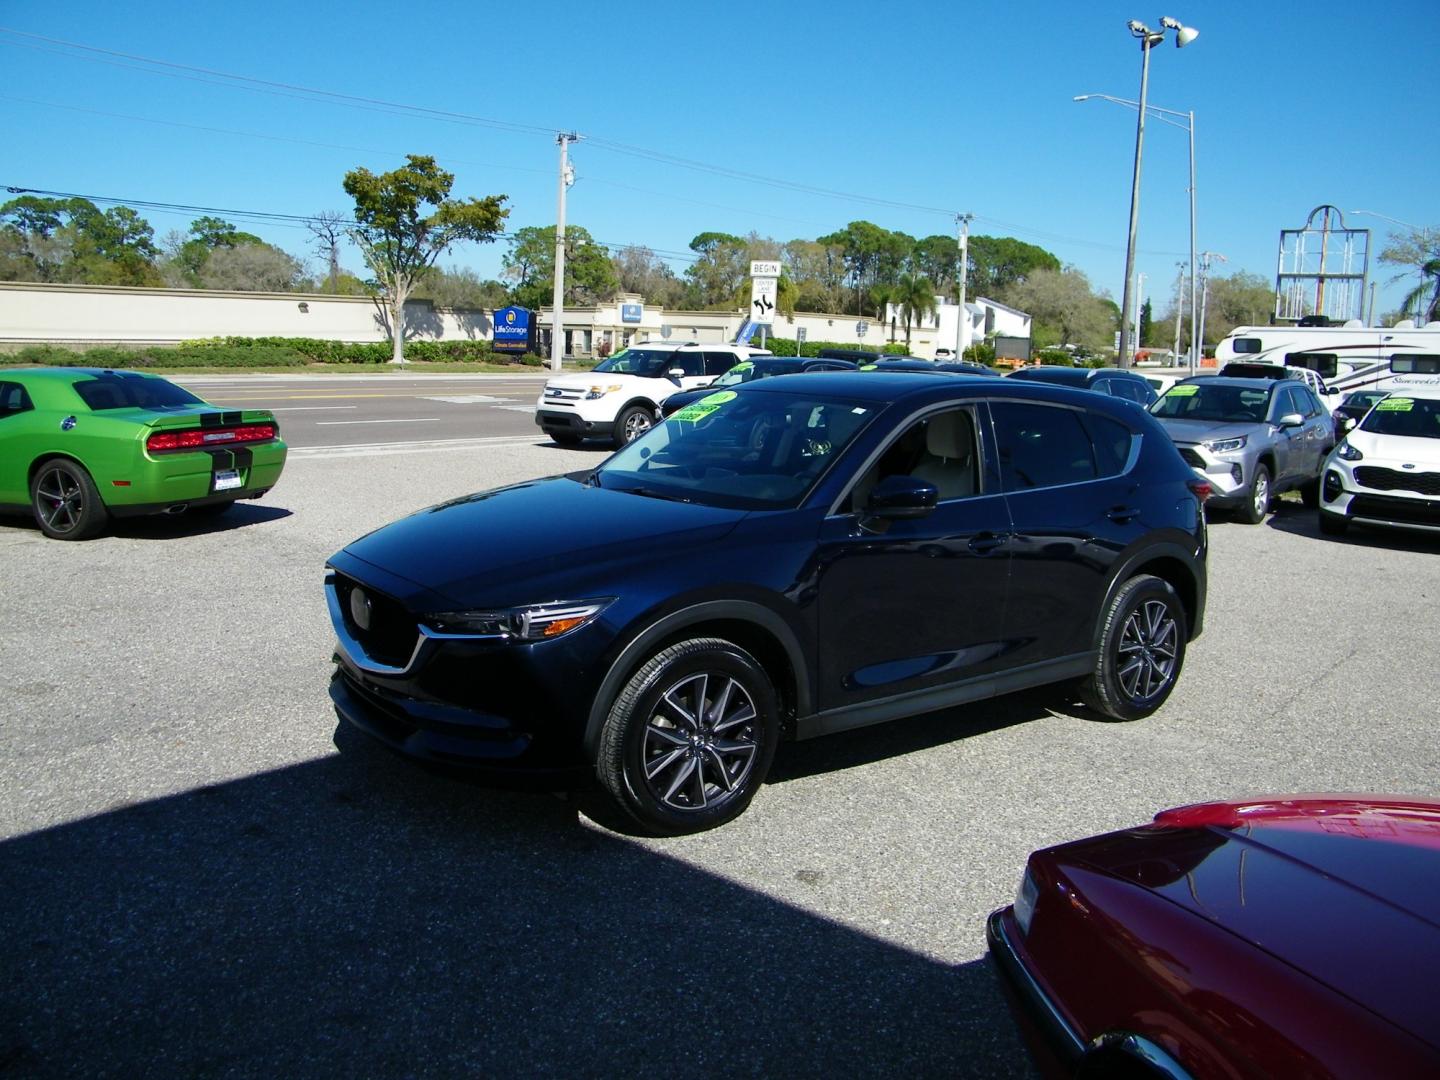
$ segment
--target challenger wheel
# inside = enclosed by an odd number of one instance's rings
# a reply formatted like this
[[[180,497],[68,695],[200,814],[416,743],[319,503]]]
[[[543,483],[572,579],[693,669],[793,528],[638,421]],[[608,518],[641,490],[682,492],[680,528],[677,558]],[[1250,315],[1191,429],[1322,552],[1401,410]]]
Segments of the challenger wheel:
[[[1152,714],[1167,700],[1182,669],[1188,633],[1187,616],[1175,590],[1165,580],[1149,575],[1139,575],[1126,581],[1109,604],[1100,631],[1094,671],[1080,685],[1081,698],[1094,710],[1114,720],[1136,720]]]
[[[108,514],[87,471],[76,463],[67,459],[56,458],[43,463],[35,474],[31,487],[32,508],[38,525],[48,537],[65,540],[84,540],[98,535],[106,525]]]
[[[766,776],[779,739],[778,701],[769,677],[752,656],[731,642],[716,638],[694,638],[663,649],[636,672],[614,702],[603,729],[596,767],[600,782],[627,813],[648,830],[664,835],[678,835],[712,828],[732,820],[745,810]]]

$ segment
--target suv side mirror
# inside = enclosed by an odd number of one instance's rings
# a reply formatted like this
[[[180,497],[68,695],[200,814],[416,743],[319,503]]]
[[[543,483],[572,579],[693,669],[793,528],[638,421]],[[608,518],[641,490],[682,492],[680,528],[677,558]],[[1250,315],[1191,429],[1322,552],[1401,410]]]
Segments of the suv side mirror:
[[[1281,416],[1277,422],[1278,426],[1283,429],[1303,426],[1304,422],[1304,417],[1299,413],[1291,413]]]
[[[685,372],[683,368],[676,367],[668,370],[667,374],[671,379],[679,380],[685,376]]]
[[[870,493],[867,504],[864,509],[866,516],[886,520],[896,520],[922,518],[934,511],[938,501],[938,489],[931,483],[902,474],[888,476],[877,483]]]
[[[1356,419],[1351,416],[1341,416],[1339,423],[1340,430],[1347,433],[1356,427],[1357,423]]]

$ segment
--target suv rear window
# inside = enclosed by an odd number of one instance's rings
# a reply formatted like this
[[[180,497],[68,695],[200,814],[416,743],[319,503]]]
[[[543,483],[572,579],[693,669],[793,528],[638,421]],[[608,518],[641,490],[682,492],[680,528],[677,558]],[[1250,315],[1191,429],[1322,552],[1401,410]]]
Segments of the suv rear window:
[[[204,404],[202,400],[176,385],[162,379],[130,375],[106,375],[73,384],[75,391],[93,412],[127,408],[153,409]]]

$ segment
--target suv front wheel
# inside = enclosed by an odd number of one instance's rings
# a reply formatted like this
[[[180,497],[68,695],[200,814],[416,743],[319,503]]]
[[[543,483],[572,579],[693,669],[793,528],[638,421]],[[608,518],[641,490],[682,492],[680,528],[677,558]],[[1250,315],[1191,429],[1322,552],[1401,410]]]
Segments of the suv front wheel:
[[[1185,656],[1188,620],[1178,596],[1170,583],[1151,575],[1138,575],[1126,581],[1111,600],[1101,625],[1094,669],[1081,685],[1080,694],[1087,705],[1108,718],[1125,721],[1140,719],[1156,711],[1165,702],[1176,684]]]
[[[596,768],[601,783],[626,812],[648,830],[661,835],[679,835],[709,829],[728,822],[744,811],[766,776],[778,742],[779,716],[777,696],[767,673],[750,654],[726,639],[695,637],[665,648],[638,669],[614,702],[602,731]]]
[[[617,447],[623,447],[646,433],[655,424],[653,411],[637,405],[628,407],[616,418],[614,441]]]

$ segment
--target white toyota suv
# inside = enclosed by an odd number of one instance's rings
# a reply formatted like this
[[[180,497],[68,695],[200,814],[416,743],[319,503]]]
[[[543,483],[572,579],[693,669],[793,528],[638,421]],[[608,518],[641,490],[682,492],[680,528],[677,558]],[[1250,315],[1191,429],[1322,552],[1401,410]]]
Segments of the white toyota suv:
[[[621,447],[646,431],[657,421],[660,403],[670,394],[703,386],[740,362],[769,352],[746,345],[647,342],[627,348],[606,359],[589,372],[560,376],[548,380],[536,404],[536,423],[555,443],[577,446],[584,438],[604,438]]]

